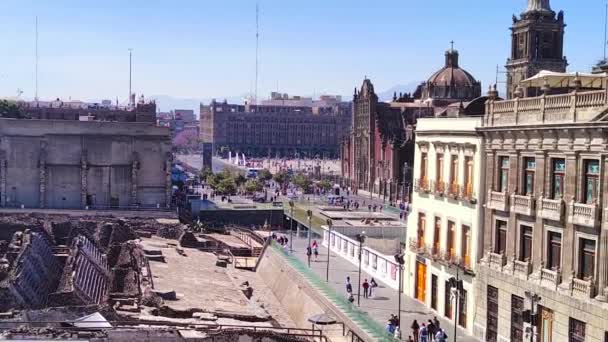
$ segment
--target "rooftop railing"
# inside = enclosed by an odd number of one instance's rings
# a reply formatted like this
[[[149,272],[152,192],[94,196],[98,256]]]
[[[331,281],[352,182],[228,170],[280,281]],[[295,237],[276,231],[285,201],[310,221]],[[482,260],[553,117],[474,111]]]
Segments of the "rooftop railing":
[[[486,114],[484,118],[484,127],[503,126],[510,126],[526,124],[561,123],[565,123],[588,122],[601,113],[601,109],[608,106],[608,98],[606,90],[595,90],[593,91],[575,91],[566,94],[552,95],[542,95],[537,97],[523,98],[518,98],[500,101],[490,100],[486,103]]]

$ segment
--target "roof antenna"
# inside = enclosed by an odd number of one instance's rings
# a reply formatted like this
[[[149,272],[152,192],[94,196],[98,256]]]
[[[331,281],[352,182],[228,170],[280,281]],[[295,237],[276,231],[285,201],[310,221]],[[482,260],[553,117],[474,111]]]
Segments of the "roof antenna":
[[[39,98],[38,97],[38,62],[39,58],[38,49],[38,18],[36,15],[35,22],[35,101],[37,102]]]
[[[606,4],[606,14],[604,17],[604,63],[606,63],[606,44],[608,44],[608,35],[607,37],[608,29],[608,1]]]
[[[256,46],[255,67],[255,83],[254,104],[258,105],[257,104],[258,92],[258,87],[259,65],[259,4],[260,3],[256,2]]]

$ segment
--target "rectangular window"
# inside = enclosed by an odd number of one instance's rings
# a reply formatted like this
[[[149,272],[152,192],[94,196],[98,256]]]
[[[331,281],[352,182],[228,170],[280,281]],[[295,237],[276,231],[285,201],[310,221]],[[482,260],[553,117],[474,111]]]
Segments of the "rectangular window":
[[[534,194],[535,174],[536,169],[536,165],[535,158],[530,157],[526,157],[524,160],[524,172],[523,179],[524,183],[522,195],[530,196]]]
[[[586,326],[585,322],[580,321],[571,317],[569,319],[569,342],[584,342],[585,340],[585,334]]]
[[[547,262],[547,268],[553,270],[559,270],[561,265],[561,233],[553,232],[548,232],[548,248],[547,253],[548,251]]]
[[[459,305],[458,303],[459,311],[458,324],[462,327],[466,329],[467,325],[467,291],[463,289],[461,290],[460,296]]]
[[[553,199],[559,199],[563,197],[564,192],[564,188],[565,182],[564,184],[565,170],[565,159],[556,158],[558,159],[552,159],[552,179],[551,177],[552,185],[551,194]]]
[[[450,260],[454,259],[455,253],[455,228],[456,224],[452,221],[448,221],[447,240],[447,255]]]
[[[364,258],[364,263],[367,267],[369,264],[369,251],[365,250],[363,250]]]
[[[426,152],[422,152],[421,155],[420,175],[420,179],[425,180],[428,178],[427,172],[428,162],[428,156]]]
[[[532,248],[533,228],[525,225],[520,225],[520,246],[519,261],[530,262],[532,257]]]
[[[595,259],[596,241],[582,238],[579,241],[579,252],[578,279],[589,280],[594,277],[595,263]]]
[[[469,226],[463,225],[462,227],[461,244],[462,262],[465,269],[470,269],[471,265],[471,257],[470,253],[471,249],[471,230]]]
[[[486,301],[487,299],[487,311],[486,313],[487,321],[486,342],[497,342],[498,320],[498,289],[489,285],[487,287]]]
[[[585,163],[584,189],[584,203],[588,204],[592,204],[597,202],[599,189],[599,161],[595,160],[586,160]]]
[[[458,193],[459,183],[459,176],[458,172],[459,164],[459,159],[457,155],[452,155],[451,157],[450,172],[450,185],[449,183],[450,188],[449,190],[451,194],[456,194]]]
[[[498,186],[497,190],[500,192],[507,192],[508,188],[508,184],[509,164],[509,157],[499,157],[499,168],[500,166],[499,173]]]
[[[515,295],[512,295],[511,302],[511,342],[524,342],[523,337],[523,319],[524,303],[524,299]]]
[[[451,292],[451,288],[449,282],[445,281],[444,301],[444,314],[446,318],[451,319],[452,319],[452,307]]]
[[[437,154],[436,171],[436,181],[440,183],[443,182],[443,177],[444,171],[443,173],[444,167],[444,155],[442,154]]]
[[[377,268],[377,255],[373,254],[372,255],[372,267],[375,271]]]
[[[441,218],[437,217],[435,219],[435,223],[433,241],[433,255],[437,255],[439,253],[440,249],[441,222]]]
[[[465,159],[464,190],[464,194],[466,198],[471,198],[473,195],[473,175],[474,165],[473,158],[470,156],[466,156]]]
[[[495,248],[494,253],[504,255],[506,252],[507,230],[507,222],[500,220],[496,220],[495,227]]]
[[[423,248],[425,245],[425,234],[426,218],[425,214],[421,213],[419,213],[418,227],[417,232],[417,248]]]
[[[438,288],[438,279],[437,275],[433,274],[432,275],[431,294],[431,307],[432,309],[437,310],[437,299],[438,291],[437,286]]]

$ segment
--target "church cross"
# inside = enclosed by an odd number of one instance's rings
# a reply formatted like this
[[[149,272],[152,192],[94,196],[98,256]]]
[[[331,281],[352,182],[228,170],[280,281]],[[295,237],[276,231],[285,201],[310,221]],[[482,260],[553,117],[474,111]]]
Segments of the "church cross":
[[[454,43],[456,43],[452,40],[451,42],[450,40],[451,46],[451,50],[454,50]]]

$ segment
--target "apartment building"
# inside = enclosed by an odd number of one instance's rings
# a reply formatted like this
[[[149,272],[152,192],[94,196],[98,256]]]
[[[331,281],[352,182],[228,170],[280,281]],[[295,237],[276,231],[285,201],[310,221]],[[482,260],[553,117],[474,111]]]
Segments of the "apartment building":
[[[456,322],[463,329],[472,334],[476,299],[474,284],[478,251],[482,241],[480,233],[483,217],[484,154],[482,138],[475,129],[481,125],[482,120],[481,116],[460,116],[462,117],[422,118],[417,121],[416,136],[414,180],[415,184],[412,200],[412,209],[408,217],[407,234],[408,246],[406,253],[405,292],[425,304],[439,315]],[[459,292],[458,308],[456,308],[456,292],[450,283],[451,277],[463,282]],[[471,102],[482,103],[487,99],[483,97]]]

